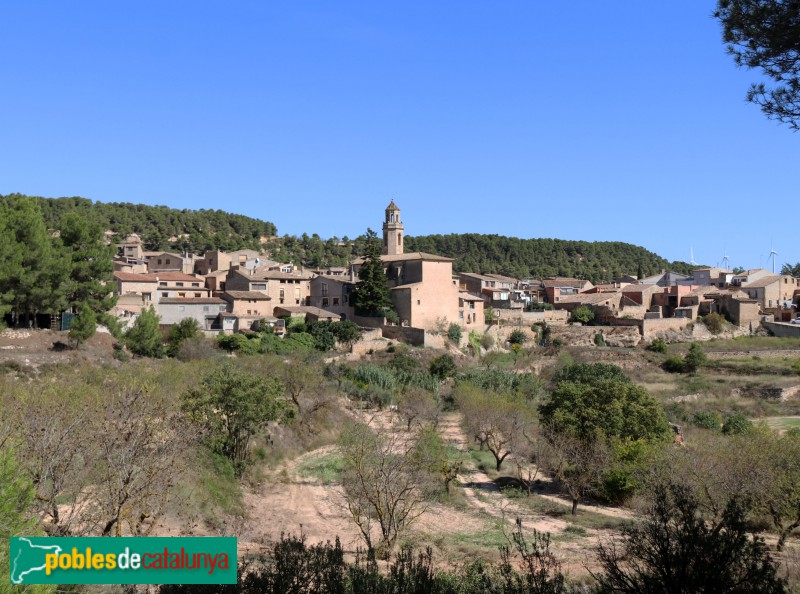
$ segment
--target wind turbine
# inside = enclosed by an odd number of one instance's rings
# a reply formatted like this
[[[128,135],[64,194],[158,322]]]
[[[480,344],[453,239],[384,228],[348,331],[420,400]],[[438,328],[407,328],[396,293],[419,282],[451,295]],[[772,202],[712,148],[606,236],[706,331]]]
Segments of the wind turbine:
[[[722,258],[722,264],[724,269],[728,271],[729,265],[729,257],[726,253]],[[725,254],[726,250],[724,250]]]
[[[768,259],[771,258],[772,260],[772,272],[774,275],[775,271],[775,256],[779,254],[771,247],[771,249],[770,254]]]
[[[693,248],[690,248],[690,263],[692,266],[696,266],[697,264],[694,259],[693,250]]]

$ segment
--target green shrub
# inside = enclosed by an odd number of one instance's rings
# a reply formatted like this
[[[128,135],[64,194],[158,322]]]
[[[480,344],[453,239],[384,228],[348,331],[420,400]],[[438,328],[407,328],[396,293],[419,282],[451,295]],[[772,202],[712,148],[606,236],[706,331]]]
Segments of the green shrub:
[[[701,318],[702,322],[712,334],[716,335],[723,332],[726,321],[724,317],[717,313],[711,313]]]
[[[141,314],[138,316],[133,325],[125,334],[124,339],[127,346],[132,353],[142,356],[160,358],[164,356],[165,352],[162,340],[162,335],[159,329],[159,318],[154,309],[151,307],[143,310]]]
[[[718,413],[711,411],[713,412],[698,412],[693,415],[692,420],[692,424],[699,427],[716,431],[720,431],[722,424],[722,418]]]
[[[597,333],[594,337],[594,344],[599,347],[603,347],[606,346],[606,342],[604,337],[602,333]]]
[[[430,374],[440,379],[444,379],[456,375],[457,367],[452,357],[448,354],[444,354],[432,360],[429,367]]]
[[[646,349],[653,352],[662,353],[666,353],[668,349],[667,343],[661,338],[655,338],[652,342]]]
[[[193,318],[184,318],[177,324],[175,324],[170,327],[167,343],[167,354],[172,357],[175,357],[179,348],[183,341],[193,339],[199,335],[200,331],[199,323]]]
[[[581,305],[574,310],[571,315],[570,321],[574,322],[578,322],[584,324],[588,324],[592,322],[595,318],[595,314],[591,307],[585,305]]]
[[[84,304],[80,308],[79,314],[73,318],[71,324],[68,336],[70,341],[77,350],[83,343],[95,334],[97,328],[96,317],[94,312],[91,308]]]
[[[480,343],[483,349],[487,350],[491,349],[494,345],[495,341],[493,336],[487,333],[482,336],[480,340]],[[800,372],[800,362],[798,362],[798,372]]]
[[[741,413],[734,413],[727,418],[722,426],[722,433],[728,435],[737,435],[750,433],[753,429],[753,423]]]
[[[462,335],[462,329],[459,325],[455,323],[451,323],[448,328],[448,337],[450,341],[457,345],[460,344],[461,339]]]
[[[512,345],[523,345],[528,339],[528,338],[524,331],[520,329],[515,329],[509,334],[508,342]]]
[[[689,373],[693,373],[707,362],[707,358],[700,344],[696,342],[691,343],[687,352],[683,360],[684,370]]]
[[[666,371],[670,373],[682,373],[684,370],[684,359],[678,355],[674,355],[667,358],[662,365],[662,368]]]

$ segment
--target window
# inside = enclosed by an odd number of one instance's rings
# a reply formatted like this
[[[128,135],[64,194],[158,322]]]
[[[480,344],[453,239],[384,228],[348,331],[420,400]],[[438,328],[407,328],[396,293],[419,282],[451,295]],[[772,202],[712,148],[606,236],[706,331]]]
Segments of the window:
[[[162,260],[160,259],[158,259],[157,262],[158,265],[161,265],[162,264]]]
[[[333,305],[335,306],[340,304],[340,301],[338,297],[334,297],[333,300]]]
[[[421,300],[417,300],[417,305],[421,305]]]
[[[202,294],[200,293],[194,293],[194,297],[198,298],[202,297]]]
[[[251,283],[251,290],[256,291],[265,291],[267,288],[267,284],[265,283]]]
[[[176,282],[176,286],[181,287],[185,286],[184,285],[184,283],[182,282]]]
[[[464,312],[460,310],[459,313],[459,318],[462,319],[464,318]]]
[[[166,263],[168,266],[171,262],[171,260],[170,259],[166,259]]]
[[[329,300],[327,297],[323,297],[322,300],[322,306],[325,307],[329,305]]]
[[[185,292],[181,292],[180,294],[179,292],[179,297],[184,298],[186,297],[186,293]]]
[[[321,292],[322,296],[327,296],[328,294],[328,287],[327,283],[321,283]]]
[[[285,289],[281,288],[279,292],[279,300],[280,304],[283,304],[285,299]]]
[[[192,283],[191,287],[199,287],[200,285],[199,281],[198,283]]]
[[[166,287],[167,285],[167,283],[162,281],[163,282],[159,282],[159,286],[162,286]]]

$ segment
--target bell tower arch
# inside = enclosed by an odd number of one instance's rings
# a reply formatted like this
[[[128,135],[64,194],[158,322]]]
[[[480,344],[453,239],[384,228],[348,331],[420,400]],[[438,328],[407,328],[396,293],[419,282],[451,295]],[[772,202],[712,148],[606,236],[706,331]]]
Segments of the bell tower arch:
[[[392,199],[385,211],[385,220],[383,226],[383,240],[382,255],[398,255],[403,254],[404,228],[400,218],[400,210]]]

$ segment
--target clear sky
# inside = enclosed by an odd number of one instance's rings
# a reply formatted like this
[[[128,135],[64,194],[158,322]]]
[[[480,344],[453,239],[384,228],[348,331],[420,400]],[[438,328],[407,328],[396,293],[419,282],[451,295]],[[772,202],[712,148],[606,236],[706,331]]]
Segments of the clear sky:
[[[478,232],[518,236],[631,242],[670,258],[716,264],[727,251],[732,266],[765,267],[771,246],[778,252],[777,262],[798,262],[800,135],[767,119],[743,97],[758,73],[737,69],[724,51],[711,0],[579,2],[507,1],[214,1],[43,1],[0,4],[0,192],[167,205],[178,208],[218,208],[274,221],[281,233],[353,237],[380,224],[390,197],[402,208],[407,234]]]

